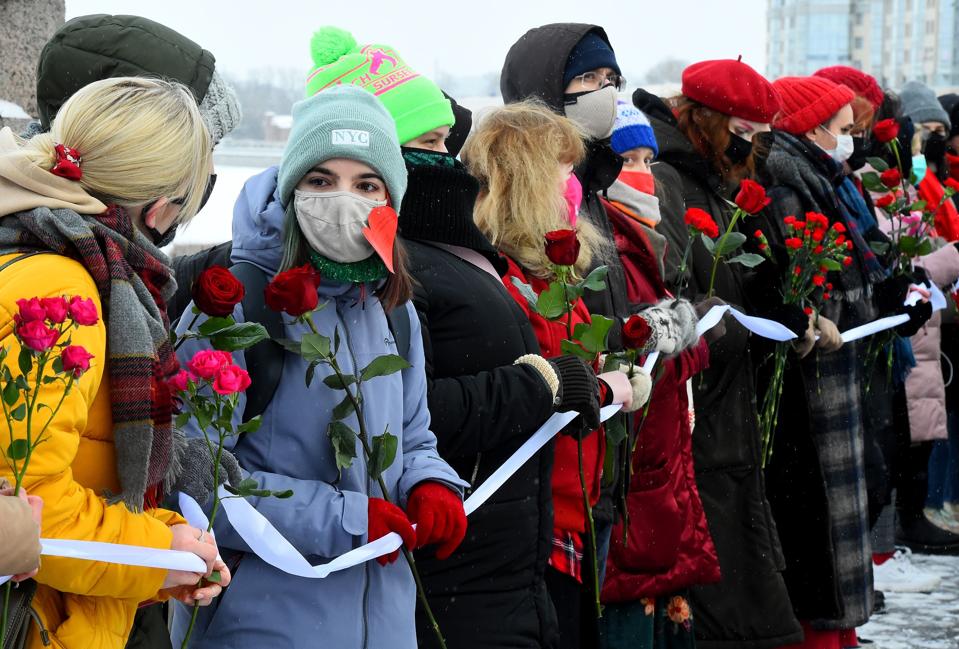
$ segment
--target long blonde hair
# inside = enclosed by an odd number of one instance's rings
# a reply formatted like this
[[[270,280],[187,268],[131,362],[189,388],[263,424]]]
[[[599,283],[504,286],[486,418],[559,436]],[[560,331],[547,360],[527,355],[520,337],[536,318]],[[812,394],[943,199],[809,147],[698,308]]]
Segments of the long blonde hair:
[[[468,139],[461,153],[469,172],[480,181],[481,190],[474,209],[474,221],[494,245],[536,276],[547,278],[551,276],[544,246],[544,235],[550,231],[569,228],[567,205],[557,189],[557,167],[558,163],[578,164],[585,156],[584,135],[570,120],[551,111],[541,102],[528,100],[495,109],[483,116],[476,130]],[[575,270],[581,274],[588,269],[594,256],[601,254],[603,237],[590,222],[580,218],[576,229],[582,246]]]
[[[47,169],[54,167],[56,144],[63,144],[76,150],[82,158],[82,178],[77,181],[86,192],[105,202],[127,207],[164,197],[183,200],[178,223],[189,221],[199,209],[211,170],[212,143],[193,96],[187,88],[179,83],[156,79],[131,77],[117,77],[94,82],[77,91],[58,112],[49,132],[36,135],[24,143],[23,150],[35,164]]]

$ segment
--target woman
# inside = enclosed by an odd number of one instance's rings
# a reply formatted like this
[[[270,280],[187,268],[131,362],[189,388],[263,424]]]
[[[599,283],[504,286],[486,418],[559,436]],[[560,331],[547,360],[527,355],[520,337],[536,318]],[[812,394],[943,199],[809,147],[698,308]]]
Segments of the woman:
[[[327,431],[333,408],[345,397],[321,382],[332,370],[321,364],[311,388],[304,383],[308,362],[286,350],[281,379],[262,415],[263,426],[256,434],[233,440],[232,448],[244,470],[265,489],[294,491],[291,499],[262,499],[254,505],[313,564],[326,561],[392,531],[400,534],[408,547],[439,543],[438,555],[449,556],[464,537],[466,523],[462,503],[463,480],[437,455],[435,438],[430,430],[422,341],[410,299],[410,281],[401,244],[375,249],[362,232],[373,208],[401,204],[406,186],[406,171],[391,117],[373,95],[357,88],[339,85],[293,106],[293,126],[280,168],[268,170],[248,181],[234,211],[233,261],[252,263],[268,274],[310,264],[322,278],[317,290],[323,307],[310,316],[320,333],[333,338],[336,330],[344,341],[336,359],[347,374],[385,354],[404,354],[413,367],[363,384],[364,420],[369,431],[388,431],[399,439],[396,459],[382,475],[390,493],[384,494],[371,483],[362,457],[340,472]],[[319,639],[336,647],[415,648],[415,589],[407,562],[386,557],[314,580],[290,576],[255,556],[221,516],[216,523],[217,535],[237,573],[229,600],[200,616],[191,640],[198,647],[312,646]],[[410,320],[410,348],[399,350],[385,313],[393,309]],[[174,638],[183,638],[192,611],[179,606],[174,617]],[[285,337],[297,340],[310,329],[301,324],[286,324]],[[180,348],[181,358],[190,358],[202,345],[189,343]],[[247,400],[242,396],[235,417],[241,418]],[[358,426],[355,413],[344,420],[355,430]],[[243,322],[242,304],[233,315]],[[236,354],[237,364],[246,365],[242,354]]]
[[[559,357],[562,340],[568,338],[568,327],[590,322],[591,316],[582,299],[576,299],[569,319],[549,321],[532,311],[514,281],[529,284],[538,295],[556,278],[544,249],[545,233],[570,227],[570,208],[563,199],[563,190],[575,165],[581,160],[584,151],[581,133],[570,121],[533,102],[521,102],[487,113],[463,150],[464,162],[482,186],[473,215],[479,228],[507,257],[508,269],[504,279],[508,290],[529,318],[545,358]],[[556,442],[551,491],[554,503],[553,546],[545,579],[559,619],[560,647],[590,646],[592,633],[587,622],[594,604],[591,598],[582,597],[583,585],[592,583],[593,559],[584,555],[588,525],[580,480],[577,435],[582,435],[584,478],[591,506],[598,502],[606,440],[595,413],[584,412],[582,422],[574,422]],[[607,400],[613,400],[610,384],[616,387],[626,410],[638,409],[648,398],[649,378],[639,373],[630,381],[621,371],[603,374],[599,392]],[[578,274],[589,268],[594,255],[599,256],[600,235],[589,222],[578,221],[575,228],[582,246],[574,269]],[[581,390],[587,386],[577,385],[563,388]]]
[[[179,369],[169,341],[165,304],[175,289],[166,257],[148,239],[149,230],[166,231],[195,215],[207,181],[210,158],[209,138],[190,91],[178,84],[146,79],[116,78],[87,85],[63,105],[48,132],[19,143],[8,128],[0,132],[0,266],[4,267],[1,299],[5,314],[17,313],[16,299],[73,295],[92,300],[100,317],[95,326],[80,327],[72,333],[72,342],[94,355],[93,364],[70,391],[29,464],[23,487],[46,502],[41,532],[44,537],[85,540],[191,551],[203,558],[209,570],[221,570],[222,582],[198,588],[199,574],[46,557],[36,579],[40,585],[33,603],[56,646],[92,649],[123,648],[139,603],[176,596],[187,604],[208,604],[231,579],[210,535],[184,524],[176,514],[156,508],[166,485],[175,485],[185,457],[171,427],[173,399],[166,382]],[[39,403],[57,404],[65,387],[60,382],[42,386]],[[8,314],[3,324],[3,343],[10,351],[7,362],[18,357]],[[25,436],[24,424],[14,424],[13,436]],[[33,632],[30,647],[40,647],[41,636]],[[43,252],[21,259],[22,251]],[[0,475],[11,478],[6,462]]]
[[[456,158],[447,135],[454,118],[435,83],[420,75],[417,84],[400,84],[381,96],[399,131],[408,177],[399,222],[413,280],[413,303],[419,316],[424,344],[431,423],[441,456],[475,488],[499,467],[555,412],[598,407],[598,393],[585,393],[586,405],[576,401],[577,393],[562,387],[574,380],[587,381],[593,370],[577,359],[561,359],[551,366],[541,359],[539,346],[527,316],[510,295],[501,278],[507,264],[473,221],[473,208],[480,185]],[[556,615],[544,581],[552,531],[552,500],[550,486],[554,447],[549,443],[515,473],[470,519],[468,535],[454,556],[441,562],[429,548],[417,553],[417,562],[433,610],[449,647],[551,647],[555,641]],[[351,52],[330,46],[342,31],[323,27],[312,40],[327,57],[313,62],[326,67],[314,77],[316,88],[340,76],[344,65],[352,69]],[[353,72],[367,79],[370,92],[394,69],[383,67],[372,74],[368,63]],[[436,637],[420,609],[417,636],[421,647],[434,646]],[[456,116],[455,128],[470,132],[470,112]],[[551,382],[565,398],[555,402]]]
[[[718,584],[693,587],[691,597],[698,644],[702,647],[775,647],[802,638],[799,626],[794,618],[781,573],[783,569],[779,540],[766,497],[760,458],[754,368],[749,358],[752,341],[745,329],[729,318],[724,337],[710,347],[710,367],[692,382],[696,418],[693,451],[699,489],[719,560],[722,579]],[[665,235],[669,243],[665,263],[667,287],[677,287],[680,257],[689,240],[683,213],[691,207],[707,211],[722,230],[728,226],[733,212],[729,204],[741,179],[751,177],[763,152],[760,139],[779,108],[779,100],[768,81],[742,61],[720,60],[696,63],[683,72],[682,94],[668,103],[637,89],[632,102],[649,116],[659,147],[658,161],[652,167],[663,219],[656,229]],[[809,324],[803,312],[784,310],[775,295],[759,303],[754,285],[764,278],[762,266],[751,272],[738,265],[719,264],[714,295],[739,308],[783,322],[802,335]],[[690,296],[704,296],[708,290],[712,257],[699,240],[693,242],[689,266]]]
[[[602,592],[604,607],[601,629],[602,647],[608,649],[694,646],[694,622],[689,610],[687,588],[720,580],[719,564],[695,480],[687,381],[709,365],[709,351],[706,338],[679,354],[660,361],[648,411],[643,417],[633,417],[631,437],[635,442],[625,502],[628,518],[613,528],[611,550]],[[616,247],[626,274],[628,299],[633,308],[670,298],[662,279],[665,238],[653,228],[662,219],[649,166],[659,148],[646,116],[630,104],[621,103],[612,138],[612,148],[626,160],[623,171],[607,193],[619,209],[608,211],[615,234]],[[706,335],[713,341],[722,336],[722,322]]]

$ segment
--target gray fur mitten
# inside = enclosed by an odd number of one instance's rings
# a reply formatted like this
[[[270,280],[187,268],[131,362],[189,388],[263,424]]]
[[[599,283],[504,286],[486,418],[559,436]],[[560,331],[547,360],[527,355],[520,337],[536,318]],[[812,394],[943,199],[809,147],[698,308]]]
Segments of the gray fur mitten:
[[[667,355],[674,355],[695,344],[698,340],[696,329],[698,318],[692,304],[686,299],[666,299],[653,306],[643,310],[639,314],[650,326],[652,333],[650,338],[649,351],[658,351]]]
[[[212,496],[214,488],[213,463],[206,440],[198,438],[189,438],[186,443],[186,447],[182,455],[180,475],[173,486],[173,492],[181,491],[191,496],[201,505],[205,504]],[[228,483],[236,486],[243,478],[242,472],[236,459],[231,453],[224,449],[220,459],[220,468],[219,479],[220,483]]]

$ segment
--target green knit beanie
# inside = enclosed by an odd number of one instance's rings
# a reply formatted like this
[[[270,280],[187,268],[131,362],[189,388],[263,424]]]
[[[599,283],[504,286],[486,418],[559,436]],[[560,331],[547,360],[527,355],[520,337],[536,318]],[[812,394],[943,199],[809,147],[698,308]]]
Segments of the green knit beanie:
[[[307,172],[319,163],[336,158],[344,158],[364,163],[381,175],[388,189],[391,204],[398,212],[407,186],[407,171],[398,141],[394,122],[379,100],[368,92],[349,86],[341,86],[331,88],[295,104],[292,111],[293,123],[278,172],[278,186],[281,202],[285,207],[289,204],[295,187]]]
[[[395,121],[400,144],[404,144],[441,126],[452,126],[455,120],[451,105],[434,82],[411,69],[391,46],[379,44],[358,45],[351,33],[339,28],[329,26],[320,28],[312,37],[311,48],[314,67],[307,81],[307,97],[332,86],[350,84],[364,89],[380,99]]]

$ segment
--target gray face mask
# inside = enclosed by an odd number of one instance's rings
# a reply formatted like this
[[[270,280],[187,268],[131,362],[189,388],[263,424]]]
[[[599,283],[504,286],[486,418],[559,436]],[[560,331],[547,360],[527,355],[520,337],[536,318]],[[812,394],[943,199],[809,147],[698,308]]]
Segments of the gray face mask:
[[[565,115],[579,126],[591,139],[602,140],[611,136],[617,115],[617,106],[618,92],[614,86],[608,86],[601,89],[584,93],[569,94],[564,96],[565,108]]]
[[[374,208],[386,205],[386,201],[377,201],[368,199],[349,191],[325,192],[314,192],[295,190],[294,208],[300,229],[312,249],[327,259],[342,263],[351,263],[364,260],[374,254],[374,250],[362,231],[368,223],[370,213]]]

